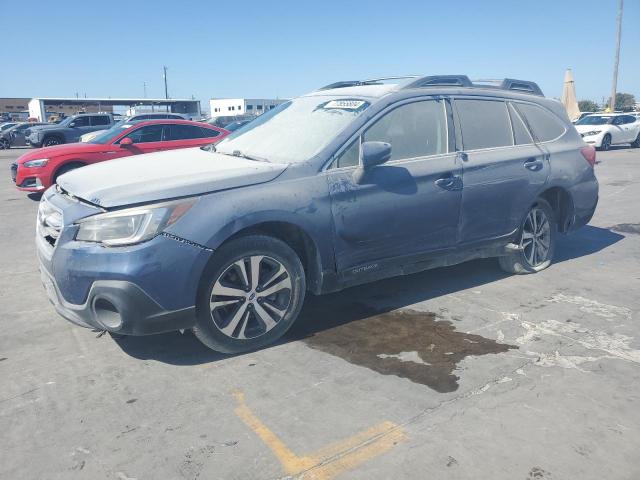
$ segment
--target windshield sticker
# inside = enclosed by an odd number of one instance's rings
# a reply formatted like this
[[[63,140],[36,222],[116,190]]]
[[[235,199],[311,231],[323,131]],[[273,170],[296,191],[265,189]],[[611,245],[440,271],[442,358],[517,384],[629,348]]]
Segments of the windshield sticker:
[[[344,100],[334,100],[330,101],[323,106],[324,109],[331,109],[354,110],[359,110],[364,106],[369,104],[367,102],[360,100],[356,100],[346,99]]]

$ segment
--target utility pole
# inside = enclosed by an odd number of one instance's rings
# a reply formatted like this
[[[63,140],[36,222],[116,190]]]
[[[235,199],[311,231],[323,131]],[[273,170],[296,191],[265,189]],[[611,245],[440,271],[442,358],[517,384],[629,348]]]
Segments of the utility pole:
[[[147,81],[143,82],[143,86],[144,96],[143,98],[147,99],[147,93],[146,82]]]
[[[611,94],[610,105],[611,112],[615,111],[618,70],[620,50],[621,36],[622,19],[623,11],[623,0],[619,0],[618,8],[617,21],[617,30],[616,51],[614,64],[613,79]]]
[[[163,74],[165,89],[165,99],[166,99],[170,98],[168,96],[167,77],[167,68],[168,67],[164,66],[163,67],[164,74]]]

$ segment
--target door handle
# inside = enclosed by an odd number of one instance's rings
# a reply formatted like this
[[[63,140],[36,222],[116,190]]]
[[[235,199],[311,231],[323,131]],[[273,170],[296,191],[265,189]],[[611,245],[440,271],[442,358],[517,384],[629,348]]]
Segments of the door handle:
[[[435,180],[435,185],[446,190],[458,190],[460,185],[460,177],[451,175]]]
[[[538,171],[542,169],[543,167],[543,162],[540,160],[533,158],[529,158],[524,163],[524,167],[531,171]]]

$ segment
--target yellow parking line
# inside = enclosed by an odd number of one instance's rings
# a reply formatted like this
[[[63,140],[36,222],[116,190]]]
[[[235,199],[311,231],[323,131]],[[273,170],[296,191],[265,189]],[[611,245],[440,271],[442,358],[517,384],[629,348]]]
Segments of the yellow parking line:
[[[402,429],[392,422],[386,421],[354,435],[344,440],[330,445],[312,454],[299,457],[275,434],[258,418],[246,404],[243,392],[235,391],[234,395],[238,403],[234,413],[262,440],[278,459],[286,472],[291,475],[299,474],[305,472],[305,478],[320,480],[328,480],[367,461],[389,450],[406,437]]]

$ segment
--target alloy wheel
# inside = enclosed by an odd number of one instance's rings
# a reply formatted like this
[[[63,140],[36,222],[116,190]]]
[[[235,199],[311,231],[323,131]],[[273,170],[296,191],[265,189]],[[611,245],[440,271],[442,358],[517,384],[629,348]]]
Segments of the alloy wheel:
[[[49,139],[44,142],[44,146],[53,146],[58,145],[61,143],[58,139],[54,138],[53,139]]]
[[[610,149],[611,143],[611,138],[607,135],[606,134],[602,141],[601,148],[604,151],[606,151]]]
[[[262,255],[251,255],[235,261],[225,268],[211,288],[210,305],[211,317],[216,327],[224,334],[234,339],[251,339],[265,334],[274,328],[287,312],[291,303],[292,285],[291,276],[283,264],[273,258]]]
[[[545,211],[535,206],[529,213],[524,222],[522,230],[520,245],[523,249],[525,258],[528,263],[531,267],[536,267],[542,264],[548,260],[549,253],[551,242],[551,227]]]

